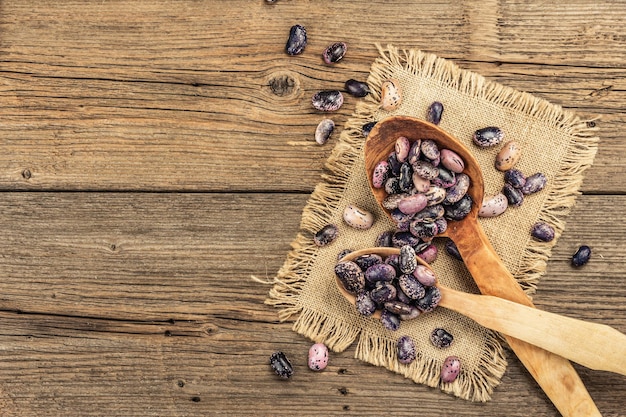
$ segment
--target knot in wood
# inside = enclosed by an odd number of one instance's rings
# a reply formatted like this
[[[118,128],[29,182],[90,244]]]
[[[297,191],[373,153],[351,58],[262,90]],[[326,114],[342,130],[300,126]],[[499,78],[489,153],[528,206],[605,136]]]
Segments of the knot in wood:
[[[281,72],[272,75],[269,80],[269,86],[272,93],[278,96],[285,96],[293,93],[297,89],[298,83],[296,79],[291,73],[287,72]]]

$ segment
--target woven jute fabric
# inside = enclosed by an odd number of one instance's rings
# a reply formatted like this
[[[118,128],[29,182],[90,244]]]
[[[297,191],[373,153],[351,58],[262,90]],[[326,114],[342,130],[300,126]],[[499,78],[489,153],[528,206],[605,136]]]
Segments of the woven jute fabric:
[[[372,247],[381,231],[394,230],[394,225],[379,207],[369,189],[364,167],[362,126],[367,122],[381,120],[391,115],[406,115],[424,119],[431,102],[439,101],[445,105],[440,127],[462,141],[474,154],[481,165],[487,195],[500,192],[504,183],[503,173],[494,168],[495,157],[501,146],[482,150],[471,143],[472,132],[487,126],[499,126],[505,133],[504,141],[515,140],[521,145],[522,156],[516,167],[527,175],[542,172],[548,179],[546,189],[527,197],[521,207],[511,207],[499,217],[479,219],[486,233],[507,267],[529,294],[533,292],[545,268],[551,249],[564,229],[566,215],[574,203],[586,168],[592,164],[597,148],[597,137],[586,121],[554,104],[488,80],[434,55],[415,50],[400,50],[390,45],[384,49],[379,46],[380,56],[372,65],[368,81],[372,94],[358,104],[354,115],[348,120],[326,165],[327,171],[315,189],[303,211],[301,227],[284,264],[275,277],[266,303],[278,307],[280,320],[294,319],[293,330],[316,342],[323,342],[335,351],[343,351],[356,341],[355,358],[389,369],[415,381],[471,401],[487,401],[503,375],[507,364],[500,336],[457,313],[441,308],[410,321],[403,321],[398,331],[387,331],[377,319],[360,316],[336,289],[334,269],[339,251]],[[444,250],[445,238],[435,238],[440,255],[432,265],[440,282],[455,289],[475,293],[479,291],[463,263],[449,256]],[[379,108],[381,84],[389,77],[398,80],[403,91],[403,102],[392,114]],[[365,231],[351,228],[342,221],[343,210],[350,203],[375,214],[374,227]],[[409,365],[400,364],[396,357],[396,342],[401,335],[409,335],[416,343],[417,359]],[[440,374],[443,361],[450,355],[459,356],[463,370],[453,383],[441,383]],[[313,242],[313,234],[329,223],[339,227],[339,237],[327,247],[317,247]],[[556,229],[556,238],[550,243],[538,241],[530,236],[531,226],[539,220],[550,224]],[[435,348],[428,337],[435,328],[444,328],[454,336],[454,343],[446,349]]]

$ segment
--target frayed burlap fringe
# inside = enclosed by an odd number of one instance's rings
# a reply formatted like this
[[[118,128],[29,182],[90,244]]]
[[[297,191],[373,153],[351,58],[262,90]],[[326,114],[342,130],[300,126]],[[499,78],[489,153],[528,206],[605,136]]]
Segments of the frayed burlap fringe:
[[[441,363],[419,355],[411,365],[402,365],[397,361],[395,340],[374,336],[356,326],[303,307],[298,299],[319,249],[312,242],[311,235],[328,223],[332,213],[339,209],[338,202],[347,185],[354,162],[359,158],[364,143],[362,124],[375,120],[374,115],[378,109],[381,83],[399,66],[418,76],[434,79],[443,86],[455,88],[462,94],[485,99],[504,107],[525,113],[569,134],[574,138],[538,219],[554,225],[558,238],[566,225],[563,218],[574,204],[585,170],[592,164],[596,151],[598,139],[585,121],[549,102],[489,81],[477,74],[462,70],[454,64],[433,55],[414,50],[402,51],[389,45],[386,50],[377,44],[381,56],[373,63],[368,81],[373,93],[357,104],[354,115],[348,120],[326,164],[327,173],[323,174],[323,182],[317,185],[303,211],[301,227],[284,264],[272,281],[273,286],[265,303],[279,308],[279,319],[284,322],[299,314],[293,325],[294,331],[316,342],[324,342],[335,351],[344,351],[358,338],[355,357],[371,364],[385,367],[415,381],[471,401],[488,401],[506,369],[501,336],[489,331],[481,361],[475,372],[463,372],[452,385],[443,383],[439,379]],[[542,275],[554,244],[529,240],[516,278],[529,294],[536,288],[538,278]]]

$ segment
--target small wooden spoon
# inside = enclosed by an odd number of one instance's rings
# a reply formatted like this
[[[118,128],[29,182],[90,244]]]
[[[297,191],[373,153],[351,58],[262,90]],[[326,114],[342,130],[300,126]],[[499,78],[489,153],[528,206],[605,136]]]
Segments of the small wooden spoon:
[[[498,297],[465,293],[437,284],[442,296],[439,305],[462,314],[472,319],[484,327],[500,332],[557,354],[592,369],[613,372],[626,375],[626,336],[615,329],[606,325],[591,323],[543,311],[506,300]],[[383,257],[401,253],[398,248],[377,247],[359,250],[348,254],[340,261],[352,261],[360,256],[368,254],[377,254]],[[344,297],[354,304],[356,299],[355,295],[347,291],[337,277],[337,286]],[[417,257],[417,262],[431,269],[421,258]],[[372,316],[380,318],[380,310]]]
[[[405,136],[411,141],[426,138],[433,139],[441,149],[447,148],[455,152],[465,160],[465,173],[470,177],[471,185],[468,192],[474,202],[471,211],[467,217],[460,221],[450,221],[445,235],[454,241],[471,275],[482,293],[495,296],[528,306],[534,307],[531,301],[502,262],[489,241],[476,217],[483,198],[484,184],[480,166],[470,151],[460,142],[437,126],[415,118],[404,116],[392,116],[377,123],[371,131],[365,143],[364,153],[366,173],[374,196],[380,204],[386,195],[385,191],[372,187],[372,174],[377,163],[386,158],[394,149],[396,139],[400,136]],[[506,340],[521,361],[551,400],[563,416],[601,416],[601,415],[571,363],[562,357],[507,335]]]

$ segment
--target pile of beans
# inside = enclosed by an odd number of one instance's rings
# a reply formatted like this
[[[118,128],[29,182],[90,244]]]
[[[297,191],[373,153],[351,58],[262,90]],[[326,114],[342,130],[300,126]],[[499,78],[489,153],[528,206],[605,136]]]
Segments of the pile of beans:
[[[387,196],[382,203],[396,224],[396,230],[389,238],[392,242],[380,242],[380,246],[397,246],[412,245],[421,258],[423,250],[432,249],[430,243],[434,237],[446,230],[448,220],[461,220],[469,214],[473,202],[468,192],[470,185],[470,177],[464,173],[465,163],[461,157],[452,150],[439,148],[436,142],[430,139],[411,141],[402,135],[396,141],[394,149],[385,160],[379,161],[374,169],[371,180],[373,187],[386,190]],[[434,259],[425,259],[428,263]]]
[[[341,261],[337,263],[334,269],[336,275],[346,290],[356,296],[356,309],[362,316],[372,316],[377,309],[381,311],[381,322],[386,329],[397,331],[401,321],[417,318],[420,314],[432,311],[436,308],[441,298],[441,294],[436,285],[436,278],[432,270],[417,262],[415,250],[409,244],[400,248],[400,254],[384,258],[377,254],[362,255],[353,261]]]

